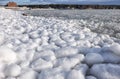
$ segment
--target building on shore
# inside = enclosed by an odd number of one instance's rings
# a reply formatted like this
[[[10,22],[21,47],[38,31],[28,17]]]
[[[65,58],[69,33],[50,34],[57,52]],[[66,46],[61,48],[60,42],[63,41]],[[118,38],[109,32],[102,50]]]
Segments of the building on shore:
[[[6,6],[9,7],[17,7],[17,3],[15,2],[8,2]]]

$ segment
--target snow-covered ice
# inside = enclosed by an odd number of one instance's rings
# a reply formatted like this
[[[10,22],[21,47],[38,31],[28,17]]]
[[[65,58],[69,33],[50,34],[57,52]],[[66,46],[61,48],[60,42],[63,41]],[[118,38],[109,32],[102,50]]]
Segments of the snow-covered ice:
[[[86,79],[98,79],[96,77],[92,76],[86,76]]]
[[[15,63],[17,60],[17,55],[14,51],[7,47],[3,46],[4,47],[0,47],[0,63],[4,63],[8,64]]]
[[[109,50],[110,48],[111,52],[115,53],[116,55],[120,55],[120,45],[116,43],[117,44],[112,44],[114,45],[110,46]]]
[[[120,65],[114,64],[96,64],[91,68],[90,72],[91,70],[91,74],[97,77],[97,79],[119,79],[120,77]]]
[[[65,48],[61,48],[55,51],[56,57],[64,57],[76,54],[78,53],[78,49],[77,49],[70,47],[63,47]]]
[[[17,78],[18,79],[37,79],[38,73],[36,71],[29,69],[23,70],[23,73],[20,74]]]
[[[37,71],[40,71],[46,69],[54,67],[53,66],[52,62],[49,62],[41,58],[38,59],[34,61],[33,62],[30,66],[31,66],[31,68]]]
[[[59,66],[63,68],[64,70],[68,69],[68,70],[73,68],[74,67],[82,61],[84,60],[84,55],[76,55],[78,56],[69,57],[59,58],[59,59],[54,61],[54,65],[55,67],[59,67]]]
[[[68,79],[85,79],[85,76],[83,75],[84,74],[79,71],[75,70],[71,70],[68,75],[67,78]]]
[[[104,60],[102,56],[100,54],[96,53],[88,53],[85,58],[86,63],[89,65],[98,64],[104,62]]]
[[[54,10],[53,9],[52,16],[49,10],[43,10],[45,11],[40,10],[41,14],[47,12],[47,15],[39,16],[24,16],[22,15],[23,11],[15,11],[7,9],[1,8],[0,9],[0,79],[120,79],[120,50],[119,27],[119,19],[120,19],[119,15],[119,10],[99,10],[101,11],[93,10],[75,10],[75,13],[69,10]],[[62,14],[58,12],[62,11],[63,11]],[[57,17],[53,16],[54,13]],[[105,33],[100,33],[103,31]],[[116,34],[118,35],[114,35],[114,33]],[[108,13],[108,15],[105,14]]]
[[[10,64],[12,65],[7,65],[9,66],[5,68],[5,72],[4,72],[6,76],[15,77],[19,75],[20,75],[21,71],[21,70],[20,66],[15,64]]]

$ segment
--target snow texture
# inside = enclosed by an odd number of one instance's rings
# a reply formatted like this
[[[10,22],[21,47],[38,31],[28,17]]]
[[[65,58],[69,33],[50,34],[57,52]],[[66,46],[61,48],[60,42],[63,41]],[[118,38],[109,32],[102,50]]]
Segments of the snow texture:
[[[10,49],[6,47],[0,47],[0,63],[4,63],[8,64],[15,63],[17,59],[17,56],[15,52]]]
[[[88,53],[85,58],[86,63],[90,65],[102,63],[104,61],[103,57],[99,54],[95,53]]]
[[[98,64],[94,65],[91,69],[91,74],[92,74],[98,78],[96,79],[119,79],[120,77],[120,65],[112,64]]]
[[[120,42],[119,27],[120,11],[118,10],[62,10],[37,10],[17,11],[8,9],[0,8],[0,79],[120,79]],[[32,15],[24,16],[22,15],[23,12],[31,14]],[[33,15],[35,16],[30,16]]]
[[[21,70],[20,66],[15,64],[11,64],[10,66],[9,64],[7,68],[5,68],[5,74],[6,76],[15,77],[19,75],[20,75],[21,71]]]

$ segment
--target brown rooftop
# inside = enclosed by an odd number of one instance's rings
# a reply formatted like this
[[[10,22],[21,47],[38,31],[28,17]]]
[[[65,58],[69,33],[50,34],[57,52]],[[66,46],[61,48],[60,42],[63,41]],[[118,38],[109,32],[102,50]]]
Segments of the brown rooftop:
[[[7,7],[17,7],[17,3],[15,2],[9,2],[8,4],[7,2]]]

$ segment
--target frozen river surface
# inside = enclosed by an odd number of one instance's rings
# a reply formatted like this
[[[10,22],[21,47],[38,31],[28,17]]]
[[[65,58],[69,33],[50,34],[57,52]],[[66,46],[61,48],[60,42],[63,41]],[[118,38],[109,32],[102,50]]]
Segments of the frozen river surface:
[[[23,11],[15,11],[7,9],[1,8],[0,9],[0,79],[120,79],[120,36],[119,32],[120,11],[118,10],[32,10],[24,11],[25,13],[29,13],[30,16],[24,16],[22,15]]]
[[[120,38],[120,10],[93,10],[89,9],[91,10],[27,10],[24,12],[34,16],[38,16],[47,17],[45,18],[50,17],[54,17],[64,19],[72,19],[76,20],[80,22],[80,24],[78,22],[78,26],[79,25],[82,27],[87,27],[93,31],[99,33],[109,34],[110,35],[115,37]],[[81,22],[82,22],[84,23],[81,24]]]

